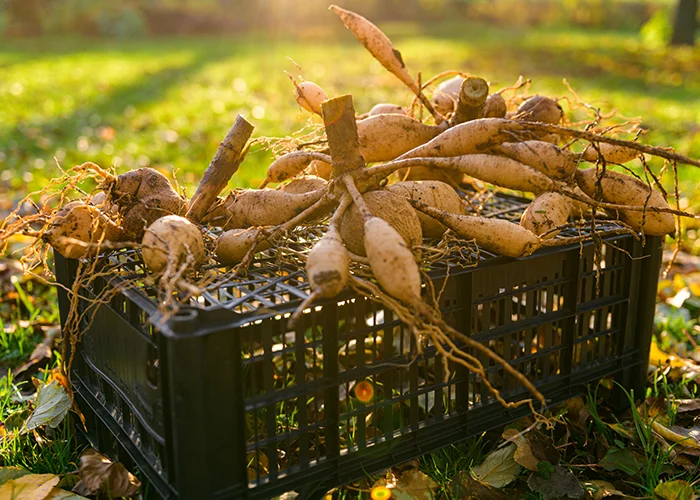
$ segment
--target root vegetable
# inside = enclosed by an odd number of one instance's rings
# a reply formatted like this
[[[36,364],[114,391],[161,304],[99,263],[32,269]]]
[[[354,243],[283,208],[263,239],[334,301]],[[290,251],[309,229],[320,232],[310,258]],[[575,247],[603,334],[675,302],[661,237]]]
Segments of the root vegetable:
[[[266,178],[263,184],[263,188],[269,182],[277,183],[282,182],[298,175],[313,161],[321,161],[330,163],[331,159],[328,155],[312,152],[299,151],[285,154],[276,159],[268,168]]]
[[[445,172],[456,171],[474,178],[503,188],[539,194],[553,189],[556,182],[540,172],[529,166],[508,158],[494,155],[480,154],[470,154],[461,156],[429,158],[413,158],[391,162],[377,168],[382,169],[389,167],[396,169],[404,167],[427,167]]]
[[[109,178],[103,184],[102,189],[108,193],[110,200],[119,205],[122,213],[122,220],[121,225],[127,239],[136,241],[142,238],[146,227],[153,223],[157,219],[167,215],[180,215],[186,211],[187,204],[174,189],[166,177],[156,170],[149,168],[141,168],[118,176]]]
[[[660,193],[633,177],[617,172],[606,170],[600,182],[600,196],[604,202],[637,207],[651,207],[668,209],[669,205]],[[654,212],[648,209],[644,212],[627,210],[606,211],[612,216],[621,220],[637,231],[642,231],[646,234],[659,236],[673,233],[675,229],[673,214]],[[575,177],[577,184],[585,194],[592,198],[597,200],[597,183],[598,173],[595,168],[577,170]]]
[[[517,110],[514,117],[518,120],[559,124],[563,116],[563,110],[556,101],[548,97],[536,95],[528,99],[521,104]]]
[[[429,141],[444,131],[444,127],[426,125],[408,116],[396,114],[384,114],[370,117],[357,123],[357,129],[361,153],[364,159],[368,163],[392,160],[400,155]]]
[[[397,194],[406,198],[417,200],[441,210],[451,213],[464,214],[464,207],[459,196],[451,186],[443,182],[435,181],[410,181],[408,182],[399,182],[388,186],[386,190]],[[417,213],[421,226],[423,236],[427,238],[438,238],[442,236],[446,229],[444,225],[429,216],[420,212]]]
[[[571,178],[578,167],[579,159],[579,155],[558,147],[554,144],[548,142],[532,140],[531,141],[503,143],[492,148],[493,152],[507,157],[532,167],[543,173],[552,179],[563,180],[567,180]]]
[[[152,272],[159,273],[169,269],[176,272],[183,264],[189,269],[195,268],[205,262],[206,256],[204,244],[201,232],[197,226],[184,217],[172,215],[160,218],[151,224],[144,235],[142,242],[143,252],[143,261]]]
[[[294,179],[280,188],[281,191],[292,194],[301,194],[325,188],[327,185],[327,181],[320,177],[310,175],[307,175]]]
[[[405,84],[420,100],[435,119],[437,124],[445,120],[434,108],[431,102],[427,99],[418,85],[413,79],[406,68],[400,52],[394,48],[388,37],[376,26],[365,18],[353,12],[341,8],[333,4],[328,8],[340,17],[345,25],[378,62]]]
[[[443,115],[447,115],[453,113],[458,99],[462,84],[466,78],[462,76],[456,76],[443,82],[438,86],[433,94],[432,99],[435,109]]]
[[[407,169],[401,169],[397,171],[398,177],[400,179],[404,179],[407,181],[437,181],[445,183],[452,186],[459,186],[462,182],[464,178],[463,173],[443,170],[436,168],[425,167],[419,166],[415,166]]]
[[[563,195],[555,192],[548,192],[540,195],[534,199],[524,212],[520,221],[520,225],[529,230],[536,235],[540,236],[553,228],[558,227],[566,223],[569,217],[572,207],[570,199]],[[560,231],[556,231],[548,234],[544,237],[547,239],[555,237]]]
[[[97,255],[99,243],[106,242],[115,242],[123,239],[123,234],[120,228],[107,218],[101,210],[82,201],[77,200],[68,203],[56,212],[43,236],[44,240],[51,245],[53,249],[66,258],[77,259]]]
[[[118,216],[119,210],[119,206],[112,202],[108,200],[107,193],[100,191],[91,196],[89,202],[92,205],[97,207],[105,214],[111,217],[115,217]]]
[[[395,114],[406,115],[406,110],[402,107],[398,105],[390,103],[380,103],[373,106],[366,116],[372,116],[386,114]]]
[[[420,273],[412,252],[406,244],[405,239],[386,221],[378,217],[370,217],[364,223],[364,245],[369,263],[373,273],[382,288],[391,296],[409,304],[416,305],[420,302],[421,286]]]
[[[383,66],[398,78],[417,95],[420,90],[406,68],[400,52],[394,48],[389,38],[376,26],[371,22],[362,16],[353,12],[343,9],[335,5],[331,5],[329,9],[340,17],[344,24],[353,34],[357,39],[372,55]]]
[[[331,178],[332,170],[331,164],[324,161],[314,160],[309,165],[306,169],[305,172],[310,175],[314,175],[322,178],[328,180]]]
[[[440,157],[457,156],[486,151],[495,145],[513,138],[505,132],[518,130],[518,123],[511,120],[492,118],[482,118],[457,125],[443,132],[428,142],[409,151],[402,155],[398,159],[421,157]]]
[[[323,89],[318,85],[309,81],[305,81],[295,85],[294,96],[298,104],[303,108],[312,113],[322,115],[321,104],[328,99],[327,95]]]
[[[318,201],[325,193],[325,189],[302,194],[293,194],[278,190],[265,189],[259,190],[252,190],[238,189],[231,194],[205,217],[204,222],[220,226],[225,230],[258,226],[271,226],[283,224]]]
[[[225,265],[233,265],[242,261],[255,242],[259,231],[256,227],[246,229],[234,229],[224,232],[218,237],[215,252],[218,261]],[[256,246],[256,251],[261,251],[269,248],[269,243],[265,240],[261,240]]]
[[[415,211],[401,195],[384,190],[367,192],[362,197],[371,212],[380,216],[395,228],[410,248],[422,244],[422,237],[421,224]],[[340,233],[343,241],[350,252],[362,256],[366,255],[364,244],[364,224],[362,215],[357,205],[353,205],[344,215],[340,224]]]
[[[633,149],[606,143],[597,143],[597,149],[590,145],[582,152],[583,159],[589,162],[596,163],[599,161],[599,156],[602,156],[604,160],[608,163],[624,164],[640,156],[640,152]]]
[[[569,218],[581,219],[591,212],[591,207],[585,203],[569,198],[570,204],[570,211]],[[574,193],[582,197],[587,197],[581,190],[578,186],[574,186]]]
[[[501,219],[495,219],[466,215],[450,214],[411,199],[410,203],[420,211],[438,220],[461,237],[467,239],[474,239],[480,248],[509,257],[523,257],[531,254],[541,246],[540,239],[530,231],[517,224]]]
[[[344,289],[348,282],[350,257],[342,242],[340,235],[335,225],[331,224],[325,234],[312,248],[307,258],[306,267],[306,272],[311,289],[317,297],[328,298],[335,297]]]
[[[484,106],[482,116],[485,118],[503,118],[506,116],[507,110],[506,102],[505,101],[501,94],[496,93],[489,95]]]

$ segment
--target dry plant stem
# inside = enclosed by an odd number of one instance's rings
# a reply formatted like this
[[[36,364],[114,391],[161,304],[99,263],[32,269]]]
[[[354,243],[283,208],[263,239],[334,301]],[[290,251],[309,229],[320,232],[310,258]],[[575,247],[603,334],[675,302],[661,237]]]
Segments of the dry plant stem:
[[[468,77],[462,83],[455,110],[449,121],[449,125],[452,126],[481,117],[489,91],[488,84],[482,78],[476,77]]]
[[[324,102],[322,106],[324,122],[332,159],[332,178],[339,178],[346,173],[365,167],[365,162],[360,152],[360,148],[355,117],[355,111],[352,96],[344,95]]]
[[[353,180],[351,176],[345,176],[343,179],[348,192],[357,206],[365,221],[373,216],[369,208],[363,199]]]
[[[628,148],[676,162],[700,167],[700,160],[694,160],[688,157],[676,153],[663,148],[645,145],[637,142],[618,139],[613,138],[593,133],[545,123],[523,121],[519,123],[522,128],[526,130],[533,130],[567,135],[593,142],[601,142]]]
[[[579,235],[581,236],[567,237],[561,237],[550,239],[545,239],[541,240],[540,245],[543,247],[553,247],[580,243],[591,239],[593,235]],[[638,234],[633,229],[626,227],[620,227],[622,228],[603,231],[595,231],[595,236],[598,238],[605,238],[620,235],[630,235],[639,240]]]
[[[505,372],[512,376],[526,388],[541,404],[543,410],[546,406],[546,401],[544,396],[529,380],[525,375],[519,372],[500,356],[479,342],[474,340],[446,324],[442,319],[436,318],[441,328],[457,338],[468,346],[484,354],[503,368]],[[482,375],[482,382],[503,406],[510,408],[516,408],[524,404],[530,404],[530,400],[524,400],[509,403],[502,399],[498,390],[491,385],[488,381],[488,377]],[[447,342],[453,350],[458,353],[463,354],[463,350],[456,346],[452,340],[446,335],[443,335]]]
[[[253,132],[254,127],[241,116],[239,115],[224,139],[220,144],[214,157],[204,174],[201,182],[190,202],[186,217],[198,223],[207,212],[218,195],[225,188],[233,174],[237,171],[245,155],[243,153],[245,146]]]
[[[419,306],[420,311],[412,311],[393,298],[381,291],[377,285],[353,276],[350,283],[355,290],[394,311],[402,322],[410,327],[417,342],[418,354],[422,354],[421,337],[424,333],[430,338],[438,351],[443,357],[463,366],[473,373],[480,375],[483,383],[499,402],[505,407],[512,408],[525,404],[530,404],[533,414],[537,414],[531,404],[531,400],[509,403],[503,399],[498,391],[488,381],[486,373],[480,361],[476,358],[465,352],[450,339],[445,332],[448,332],[461,340],[468,346],[485,354],[499,365],[508,373],[518,380],[545,406],[545,398],[524,375],[518,372],[502,358],[485,346],[452,328],[443,321],[437,312],[425,304]],[[425,324],[416,312],[427,317],[432,324]]]

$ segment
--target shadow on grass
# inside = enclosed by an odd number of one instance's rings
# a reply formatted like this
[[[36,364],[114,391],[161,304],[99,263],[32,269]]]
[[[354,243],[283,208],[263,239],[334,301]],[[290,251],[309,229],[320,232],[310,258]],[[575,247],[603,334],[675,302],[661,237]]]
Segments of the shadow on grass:
[[[468,45],[477,49],[478,58],[463,61],[460,67],[477,69],[487,75],[500,72],[505,68],[511,73],[533,78],[539,76],[578,79],[591,88],[632,91],[654,97],[668,97],[684,103],[698,102],[700,90],[700,51],[680,48],[655,48],[644,45],[635,31],[599,31],[576,28],[566,29],[559,27],[525,28],[520,27],[508,28],[468,23],[458,24],[450,24],[420,27],[420,32],[425,36]]]
[[[60,144],[74,144],[83,135],[85,127],[96,127],[95,122],[91,123],[94,116],[99,117],[99,124],[108,124],[116,127],[123,119],[125,110],[130,107],[138,108],[161,100],[166,93],[200,72],[204,67],[217,61],[231,56],[230,47],[215,47],[209,45],[193,53],[192,57],[187,63],[166,67],[154,72],[145,71],[137,80],[132,83],[116,87],[106,92],[94,102],[86,105],[79,106],[71,113],[50,119],[29,123],[22,123],[4,130],[0,127],[0,144],[9,145],[13,143],[22,144],[22,151],[17,151],[21,158],[14,157],[21,163],[23,158],[29,158],[43,151],[34,141],[26,141],[26,128],[32,129],[32,136],[50,138]],[[56,57],[71,50],[60,50],[46,57]],[[94,51],[97,57],[100,52],[104,52],[109,47],[102,47]]]

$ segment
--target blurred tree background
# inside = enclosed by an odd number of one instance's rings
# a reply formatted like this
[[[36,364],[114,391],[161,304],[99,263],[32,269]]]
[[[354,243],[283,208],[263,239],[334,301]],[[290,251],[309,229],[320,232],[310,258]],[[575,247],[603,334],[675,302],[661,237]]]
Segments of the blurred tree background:
[[[322,28],[328,21],[318,15],[329,3],[325,0],[306,0],[301,4],[296,0],[123,0],[119,2],[105,2],[101,0],[0,0],[0,28],[6,37],[21,37],[48,34],[75,35],[125,38],[150,35],[181,35],[227,33],[276,29],[302,25],[310,29]],[[693,44],[696,35],[698,0],[537,0],[527,2],[516,0],[347,0],[339,2],[343,7],[360,12],[376,21],[411,20],[431,21],[460,18],[488,22],[533,26],[567,23],[594,28],[612,27],[642,30],[645,37],[652,43]]]

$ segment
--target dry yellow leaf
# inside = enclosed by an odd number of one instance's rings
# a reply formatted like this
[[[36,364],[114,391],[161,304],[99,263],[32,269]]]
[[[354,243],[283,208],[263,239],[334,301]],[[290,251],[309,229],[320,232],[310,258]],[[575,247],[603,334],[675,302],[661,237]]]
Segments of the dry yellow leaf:
[[[506,429],[502,435],[503,439],[510,441],[516,445],[516,449],[513,456],[514,461],[529,470],[537,472],[539,460],[534,455],[531,447],[527,438],[515,429]]]
[[[48,497],[52,490],[58,483],[60,479],[58,476],[51,474],[30,474],[18,478],[7,481],[0,486],[0,499],[44,500]]]

